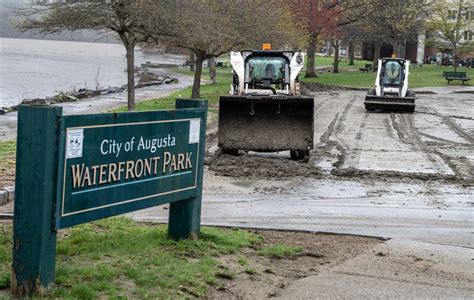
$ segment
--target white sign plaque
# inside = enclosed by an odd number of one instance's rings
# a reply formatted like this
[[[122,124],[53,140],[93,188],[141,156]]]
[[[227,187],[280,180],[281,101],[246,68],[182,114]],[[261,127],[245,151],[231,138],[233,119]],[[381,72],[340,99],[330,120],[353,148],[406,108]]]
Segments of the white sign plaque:
[[[66,158],[68,159],[73,158],[77,158],[82,157],[83,145],[83,134],[84,130],[82,128],[80,129],[69,129],[67,130],[66,147]]]
[[[200,119],[192,119],[194,120],[190,120],[189,139],[189,144],[199,143],[200,131]]]

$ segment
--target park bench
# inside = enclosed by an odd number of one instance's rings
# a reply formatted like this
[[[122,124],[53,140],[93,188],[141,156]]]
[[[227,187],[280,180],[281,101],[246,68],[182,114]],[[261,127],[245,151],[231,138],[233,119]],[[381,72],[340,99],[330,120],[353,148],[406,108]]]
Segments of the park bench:
[[[447,71],[443,72],[443,75],[448,82],[449,85],[451,81],[457,80],[461,80],[463,85],[464,85],[464,82],[471,80],[469,79],[471,78],[467,77],[466,72],[452,72]]]
[[[217,62],[216,65],[216,67],[226,68],[228,67],[227,62]]]
[[[368,73],[371,69],[372,71],[372,64],[364,64],[366,65],[362,68],[358,68],[365,73],[366,72]]]

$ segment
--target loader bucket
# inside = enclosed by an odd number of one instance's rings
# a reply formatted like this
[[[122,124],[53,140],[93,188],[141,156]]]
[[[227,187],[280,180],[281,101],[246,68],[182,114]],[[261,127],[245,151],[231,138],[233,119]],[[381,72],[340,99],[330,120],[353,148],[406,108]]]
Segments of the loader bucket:
[[[399,112],[414,112],[415,108],[415,97],[397,97],[385,96],[367,95],[364,102],[365,108],[369,111],[380,110],[384,111]]]
[[[304,97],[270,96],[220,96],[219,108],[218,143],[222,150],[247,150],[263,152],[273,152],[287,150],[308,151],[313,148],[313,127],[314,105],[313,98]]]

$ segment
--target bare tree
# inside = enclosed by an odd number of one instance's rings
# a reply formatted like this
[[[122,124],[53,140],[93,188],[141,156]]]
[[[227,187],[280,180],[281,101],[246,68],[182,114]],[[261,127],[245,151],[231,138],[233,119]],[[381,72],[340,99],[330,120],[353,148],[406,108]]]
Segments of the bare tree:
[[[421,30],[425,27],[425,23],[431,12],[431,0],[365,0],[368,7],[373,7],[372,12],[365,20],[363,26],[366,28],[368,35],[373,37],[371,40],[375,41],[375,44],[381,46],[382,42],[391,43],[398,56],[404,58],[406,55],[406,45],[409,40],[416,37]]]
[[[459,58],[468,52],[471,51],[474,46],[472,39],[473,31],[471,31],[472,26],[474,23],[474,3],[468,0],[453,0],[449,2],[437,0],[433,6],[433,15],[429,22],[429,27],[432,31],[437,39],[438,45],[440,40],[448,43],[453,50],[454,64],[454,69],[456,72],[459,62]]]
[[[135,47],[137,43],[146,41],[151,29],[155,36],[162,32],[164,27],[160,27],[163,23],[156,24],[157,17],[153,18],[154,23],[150,23],[150,10],[146,7],[149,2],[145,0],[85,0],[81,1],[69,0],[64,1],[53,1],[35,2],[19,10],[16,14],[22,19],[18,26],[21,31],[35,31],[44,34],[55,33],[65,31],[92,30],[103,32],[113,32],[119,37],[126,51],[127,69],[128,103],[128,110],[134,110],[135,106],[134,53]]]
[[[307,49],[307,66],[305,76],[307,78],[312,78],[317,77],[315,70],[315,56],[318,39],[328,27],[335,27],[335,22],[334,20],[340,12],[338,9],[339,7],[339,1],[335,0],[326,1],[320,0],[301,0],[299,1],[294,1],[294,6],[293,7],[295,15],[299,18],[309,38],[309,41]]]
[[[259,0],[255,1],[247,0],[236,1],[232,0],[224,0],[220,1],[206,0],[197,1],[187,0],[174,1],[170,0],[168,4],[171,12],[165,16],[167,22],[171,29],[169,40],[177,46],[191,50],[195,54],[196,60],[193,86],[191,98],[200,98],[200,87],[203,61],[217,57],[232,50],[240,50],[244,48],[251,48],[260,47],[262,43],[269,42],[278,45],[290,47],[297,44],[298,36],[291,25],[293,16],[283,1],[269,0],[271,1]]]

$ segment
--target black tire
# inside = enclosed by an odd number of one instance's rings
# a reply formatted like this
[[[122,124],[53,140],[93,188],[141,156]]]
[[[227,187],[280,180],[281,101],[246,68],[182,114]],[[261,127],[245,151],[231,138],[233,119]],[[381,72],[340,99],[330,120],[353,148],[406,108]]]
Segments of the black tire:
[[[367,93],[367,95],[376,95],[376,90],[374,89],[369,89]]]
[[[371,111],[375,111],[375,109],[367,105],[365,105],[365,109],[368,111],[373,112]]]
[[[225,154],[234,156],[238,156],[238,151],[240,150],[236,149],[226,148],[222,148],[222,154]]]
[[[302,160],[307,156],[309,156],[309,150],[290,150],[290,156],[292,160]]]
[[[411,90],[408,90],[406,94],[407,97],[414,98],[416,97],[416,95],[415,91]]]

